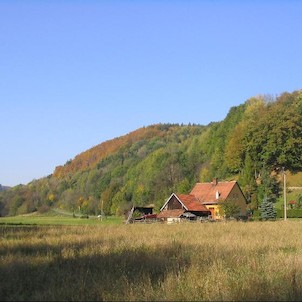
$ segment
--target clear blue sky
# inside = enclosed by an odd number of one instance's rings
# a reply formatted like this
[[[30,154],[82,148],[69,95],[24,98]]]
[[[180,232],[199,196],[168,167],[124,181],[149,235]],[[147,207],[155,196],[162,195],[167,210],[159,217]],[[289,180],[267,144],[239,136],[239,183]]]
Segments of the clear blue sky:
[[[1,127],[0,184],[12,186],[50,175],[57,165],[61,165],[78,154],[102,142],[128,133],[138,128],[156,123],[189,123],[206,124],[224,119],[231,107],[244,103],[248,98],[261,94],[277,95],[285,91],[291,92],[302,88],[302,1],[221,1],[192,1],[188,0],[138,1],[66,1],[28,1],[0,0],[0,93]]]

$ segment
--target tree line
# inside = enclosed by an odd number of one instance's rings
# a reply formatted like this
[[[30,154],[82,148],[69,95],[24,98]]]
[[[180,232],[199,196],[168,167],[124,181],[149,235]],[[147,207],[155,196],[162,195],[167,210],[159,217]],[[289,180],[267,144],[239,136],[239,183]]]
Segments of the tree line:
[[[123,136],[100,144],[78,155],[64,165],[56,168],[52,175],[33,181],[26,185],[16,186],[0,193],[0,212],[1,216],[28,213],[38,210],[42,212],[54,207],[89,214],[99,214],[102,210],[107,215],[123,213],[133,205],[144,205],[153,204],[157,211],[172,192],[189,193],[196,182],[210,181],[215,177],[226,180],[237,179],[248,201],[250,210],[258,210],[262,202],[268,199],[274,203],[280,195],[281,190],[280,177],[283,168],[294,173],[302,171],[302,91],[296,91],[291,93],[284,93],[277,97],[259,96],[248,99],[245,103],[230,109],[225,119],[205,126],[201,125],[158,124],[138,129]]]

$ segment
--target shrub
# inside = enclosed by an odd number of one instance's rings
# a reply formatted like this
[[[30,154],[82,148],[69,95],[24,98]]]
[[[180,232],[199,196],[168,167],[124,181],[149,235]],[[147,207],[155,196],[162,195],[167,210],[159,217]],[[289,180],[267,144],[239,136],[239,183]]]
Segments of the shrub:
[[[302,218],[302,209],[288,209],[287,212],[287,218]],[[277,209],[277,218],[284,218],[284,210]]]
[[[220,208],[224,214],[226,218],[235,217],[239,216],[240,212],[240,208],[235,202],[229,201],[225,201],[220,204]]]
[[[41,214],[45,213],[49,211],[50,207],[44,204],[42,205],[38,208],[38,212]]]

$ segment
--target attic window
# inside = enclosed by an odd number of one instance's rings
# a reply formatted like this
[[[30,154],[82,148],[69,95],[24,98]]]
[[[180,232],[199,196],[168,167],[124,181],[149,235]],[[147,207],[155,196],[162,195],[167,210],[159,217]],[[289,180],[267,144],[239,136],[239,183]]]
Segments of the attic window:
[[[220,195],[219,191],[216,191],[216,200],[218,200],[219,199]]]

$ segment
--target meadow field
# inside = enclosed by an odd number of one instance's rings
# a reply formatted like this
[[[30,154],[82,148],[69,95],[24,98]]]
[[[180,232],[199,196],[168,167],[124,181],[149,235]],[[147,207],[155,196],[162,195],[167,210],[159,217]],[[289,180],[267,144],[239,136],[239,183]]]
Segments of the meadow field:
[[[22,215],[14,216],[0,217],[0,225],[20,225],[18,226],[27,225],[84,225],[117,224],[121,224],[124,220],[120,217],[115,216],[111,216],[101,219],[95,217],[83,218],[77,217],[73,217],[69,215],[36,215],[36,212],[35,215]]]
[[[32,225],[22,226],[0,225],[0,301],[7,301],[302,301],[302,221],[289,221],[249,222],[186,223],[168,225],[159,223],[151,224],[115,224],[101,223],[93,225]]]

